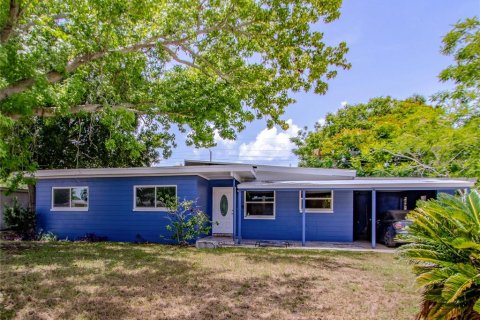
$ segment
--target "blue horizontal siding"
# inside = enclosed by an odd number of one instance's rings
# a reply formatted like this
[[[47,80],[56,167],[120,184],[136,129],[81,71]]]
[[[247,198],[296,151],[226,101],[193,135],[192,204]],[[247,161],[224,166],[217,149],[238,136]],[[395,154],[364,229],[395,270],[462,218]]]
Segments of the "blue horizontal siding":
[[[37,182],[36,202],[37,210],[38,227],[46,231],[52,231],[61,238],[76,239],[83,236],[87,233],[94,233],[100,236],[107,236],[110,241],[124,241],[133,242],[139,240],[153,242],[169,242],[166,227],[169,221],[167,212],[155,211],[133,211],[134,202],[133,193],[134,185],[177,185],[177,196],[181,199],[197,199],[199,204],[205,211],[207,204],[204,192],[199,192],[199,187],[202,183],[197,176],[177,176],[175,177],[141,177],[107,178],[60,179],[46,180],[41,180]],[[51,211],[51,197],[52,187],[61,187],[64,186],[89,186],[89,211]],[[168,238],[160,238],[161,235]]]
[[[302,234],[302,215],[299,210],[299,191],[277,191],[275,196],[276,206],[276,214],[275,219],[245,219],[244,214],[244,205],[242,202],[242,222],[241,226],[243,239],[250,239],[275,240],[296,240],[300,242]],[[353,190],[339,190],[334,192],[334,213],[306,213],[306,241],[337,241],[348,242],[353,241]]]
[[[231,187],[234,179],[207,180],[198,176],[173,176],[169,177],[138,177],[63,179],[41,180],[37,182],[36,199],[38,227],[46,231],[52,231],[61,238],[76,239],[90,233],[108,237],[112,241],[124,241],[131,242],[140,240],[152,242],[169,242],[166,227],[169,222],[168,213],[156,211],[134,211],[133,185],[177,185],[177,196],[181,199],[197,200],[197,204],[212,218],[212,187]],[[302,215],[299,211],[299,192],[292,190],[276,191],[276,218],[271,220],[247,219],[243,216],[244,210],[243,198],[241,202],[241,236],[246,239],[287,240],[301,240],[302,230]],[[306,241],[353,241],[353,190],[334,190],[334,213],[306,213]],[[89,186],[89,211],[51,211],[52,187],[62,187]],[[454,189],[438,191],[452,193]]]

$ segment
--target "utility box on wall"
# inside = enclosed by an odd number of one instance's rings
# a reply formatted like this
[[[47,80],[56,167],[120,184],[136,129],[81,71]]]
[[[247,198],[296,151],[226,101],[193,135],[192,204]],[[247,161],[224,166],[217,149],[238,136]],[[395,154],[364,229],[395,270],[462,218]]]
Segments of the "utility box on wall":
[[[15,198],[17,198],[17,200],[21,206],[27,208],[29,205],[29,194],[27,189],[20,189],[7,195],[6,194],[6,190],[7,189],[0,187],[0,230],[6,229],[7,227],[4,221],[4,213],[5,205],[12,205]]]

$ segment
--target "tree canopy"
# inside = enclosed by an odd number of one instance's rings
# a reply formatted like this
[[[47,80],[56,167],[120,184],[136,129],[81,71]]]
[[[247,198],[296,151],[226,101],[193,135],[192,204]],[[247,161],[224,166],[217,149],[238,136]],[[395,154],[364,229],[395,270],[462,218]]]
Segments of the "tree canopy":
[[[344,42],[335,47],[326,46],[322,41],[323,33],[310,31],[310,24],[322,19],[327,23],[339,17],[340,1],[246,1],[239,4],[227,1],[121,1],[117,0],[97,1],[3,1],[0,17],[1,35],[0,62],[0,109],[2,114],[15,118],[22,115],[50,115],[60,112],[93,111],[104,107],[123,108],[138,112],[151,114],[193,127],[192,140],[201,144],[203,134],[218,128],[225,137],[233,137],[232,128],[243,128],[242,122],[256,117],[269,117],[270,124],[283,123],[279,117],[291,100],[288,96],[288,90],[307,90],[313,87],[316,92],[324,93],[327,87],[325,79],[335,76],[336,71],[330,67],[349,67],[343,57],[346,50]]]
[[[438,101],[458,114],[471,115],[478,116],[480,105],[480,22],[477,17],[466,19],[455,24],[453,29],[443,38],[442,43],[443,44],[441,52],[444,54],[453,56],[455,63],[442,71],[439,75],[440,82],[452,82],[456,85],[453,90],[441,92],[434,96],[434,99]]]
[[[14,121],[22,118],[36,116],[43,118],[84,112],[94,113],[109,109],[102,117],[116,118],[116,113],[111,110],[122,110],[136,115],[149,123],[157,123],[159,133],[169,132],[174,124],[187,135],[187,144],[202,147],[213,146],[215,131],[224,139],[234,139],[238,131],[245,129],[245,123],[257,118],[266,120],[269,127],[279,125],[285,128],[287,124],[281,117],[285,109],[293,100],[288,93],[303,90],[311,90],[321,94],[326,93],[328,79],[335,77],[338,69],[350,68],[344,57],[347,50],[345,43],[327,45],[323,39],[323,33],[311,30],[311,24],[319,22],[329,23],[338,18],[341,0],[263,1],[224,1],[192,0],[175,1],[71,0],[0,0],[0,138],[11,135]],[[0,139],[0,163],[15,162],[4,139]]]
[[[293,151],[299,156],[301,166],[356,169],[359,175],[368,176],[392,175],[399,176],[480,177],[480,70],[480,24],[477,17],[458,22],[443,40],[442,54],[453,55],[455,62],[439,74],[440,81],[454,81],[454,89],[436,94],[429,105],[424,98],[417,96],[403,100],[386,97],[375,98],[366,103],[346,106],[334,114],[327,114],[325,125],[317,124],[314,131],[310,132],[306,129],[297,137],[293,139],[298,148]]]
[[[5,137],[3,141],[5,145],[9,147],[8,151],[14,163],[5,162],[0,169],[6,171],[3,175],[7,174],[9,168],[18,166],[46,169],[83,168],[106,167],[134,167],[149,166],[159,160],[159,149],[169,153],[170,148],[164,144],[172,141],[173,137],[169,132],[155,133],[156,125],[152,123],[143,123],[138,117],[128,112],[115,111],[115,118],[109,115],[104,116],[105,111],[101,113],[82,113],[65,116],[58,116],[46,118],[36,117],[27,117],[16,121],[11,135]],[[167,157],[167,153],[162,156]]]
[[[325,125],[317,125],[316,130],[312,132],[303,131],[301,135],[293,140],[299,147],[294,151],[299,157],[301,166],[355,169],[360,176],[433,176],[446,177],[457,176],[480,177],[480,117],[474,117],[458,126],[455,118],[442,107],[428,105],[423,98],[417,96],[404,100],[396,100],[389,97],[372,99],[366,104],[347,105],[334,114],[327,114]]]

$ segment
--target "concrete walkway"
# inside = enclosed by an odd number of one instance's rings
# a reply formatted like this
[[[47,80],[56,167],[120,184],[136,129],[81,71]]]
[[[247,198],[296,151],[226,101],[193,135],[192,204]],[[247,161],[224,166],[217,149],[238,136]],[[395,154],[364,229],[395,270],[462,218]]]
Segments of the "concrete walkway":
[[[341,242],[331,242],[309,241],[303,247],[300,241],[287,241],[290,245],[287,247],[282,245],[283,241],[274,241],[275,246],[264,246],[267,248],[282,248],[291,249],[314,250],[344,251],[363,252],[369,252],[392,253],[396,252],[394,248],[389,248],[381,244],[377,244],[375,249],[371,249],[371,243],[367,241]],[[230,247],[260,248],[256,244],[259,240],[246,239],[241,241],[241,244],[236,244],[231,237],[217,237],[209,236],[197,240],[196,245],[197,248],[207,248]]]

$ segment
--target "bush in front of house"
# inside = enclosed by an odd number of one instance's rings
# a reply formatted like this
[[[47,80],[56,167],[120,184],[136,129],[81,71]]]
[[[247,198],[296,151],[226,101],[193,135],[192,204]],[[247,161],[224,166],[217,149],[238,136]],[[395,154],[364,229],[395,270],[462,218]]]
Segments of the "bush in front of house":
[[[37,236],[37,240],[39,241],[46,242],[54,242],[58,241],[58,236],[54,233],[50,231],[46,232],[45,232],[42,230],[41,229]]]
[[[33,239],[35,236],[35,223],[36,221],[35,212],[27,208],[21,206],[16,198],[14,198],[12,205],[5,205],[4,212],[4,220],[7,227],[18,235],[22,240]]]
[[[480,319],[480,195],[478,191],[474,190],[469,193],[458,196],[453,196],[442,193],[438,195],[438,199],[421,202],[418,208],[408,214],[409,219],[413,220],[408,238],[413,242],[400,248],[400,252],[413,266],[413,270],[417,276],[416,281],[422,288],[423,299],[417,319],[425,319],[468,320]]]
[[[208,217],[201,209],[194,200],[185,200],[181,201],[177,200],[170,203],[169,206],[169,217],[170,222],[166,228],[171,234],[170,239],[174,240],[178,244],[183,245],[187,245],[192,241],[197,239],[201,236],[209,233],[211,229],[211,222]]]

